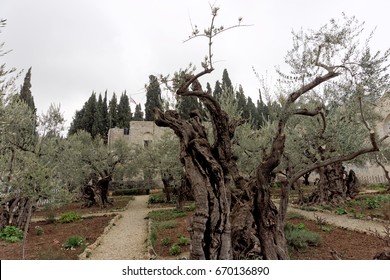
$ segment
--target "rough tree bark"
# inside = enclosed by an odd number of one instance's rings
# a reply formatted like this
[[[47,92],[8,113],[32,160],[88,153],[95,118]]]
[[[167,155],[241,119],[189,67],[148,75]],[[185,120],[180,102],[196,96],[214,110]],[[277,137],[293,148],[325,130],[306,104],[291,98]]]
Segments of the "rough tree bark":
[[[192,219],[192,223],[190,232],[192,241],[192,245],[190,259],[231,259],[231,243],[230,204],[230,191],[226,184],[226,180],[223,165],[227,165],[226,161],[222,163],[220,162],[226,159],[220,159],[218,154],[208,142],[205,128],[201,125],[201,119],[196,115],[192,115],[188,121],[181,119],[179,115],[174,111],[168,111],[163,113],[157,109],[155,112],[157,125],[171,127],[180,140],[180,158],[185,168],[186,176],[190,184],[196,203],[196,209]]]
[[[27,197],[16,196],[9,199],[5,201],[1,210],[0,217],[0,230],[6,226],[14,226],[26,231],[30,221],[32,213],[35,211],[35,206],[36,202],[32,199]]]

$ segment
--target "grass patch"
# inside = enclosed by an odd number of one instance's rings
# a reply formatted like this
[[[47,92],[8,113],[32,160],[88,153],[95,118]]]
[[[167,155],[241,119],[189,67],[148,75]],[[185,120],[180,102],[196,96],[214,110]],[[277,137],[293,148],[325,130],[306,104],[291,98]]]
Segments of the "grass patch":
[[[328,225],[321,225],[320,224],[319,229],[325,232],[329,232],[333,230],[334,228],[332,226]]]
[[[308,206],[303,206],[301,207],[300,208],[300,209],[305,211],[314,212],[318,211],[318,209],[314,207]]]
[[[149,213],[149,218],[154,220],[155,221],[167,221],[182,217],[183,217],[187,215],[187,211],[181,210],[171,209],[173,210],[161,210],[153,211]]]
[[[68,238],[63,245],[65,249],[71,250],[75,250],[78,246],[79,247],[83,245],[86,245],[85,240],[85,238],[80,236],[72,236]]]
[[[288,223],[285,226],[285,235],[288,245],[291,250],[300,251],[304,251],[310,246],[317,246],[319,245],[321,241],[321,237],[316,233],[310,231],[306,228],[304,224],[295,225]]]
[[[290,211],[292,212],[288,212],[287,214],[287,218],[290,219],[305,219],[305,217],[303,215],[296,212]]]
[[[77,221],[81,219],[81,216],[75,212],[74,211],[70,211],[62,214],[61,215],[59,219],[59,222],[62,223],[69,223]]]
[[[158,223],[158,228],[161,229],[172,229],[177,227],[177,222],[175,221],[163,221]]]

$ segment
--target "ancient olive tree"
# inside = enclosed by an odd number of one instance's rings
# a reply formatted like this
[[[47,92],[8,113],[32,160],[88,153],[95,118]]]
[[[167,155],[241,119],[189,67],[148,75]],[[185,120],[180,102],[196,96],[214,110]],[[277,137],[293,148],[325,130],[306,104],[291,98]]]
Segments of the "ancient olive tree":
[[[197,112],[193,112],[188,120],[182,119],[177,112],[155,110],[155,120],[157,125],[171,128],[180,139],[180,158],[195,198],[196,206],[190,230],[192,240],[191,259],[225,259],[253,257],[265,259],[288,259],[287,245],[284,235],[284,221],[288,200],[288,191],[292,184],[303,175],[313,170],[351,159],[365,153],[377,151],[380,143],[383,139],[378,139],[374,129],[364,115],[364,104],[376,98],[388,86],[387,63],[389,52],[372,54],[368,45],[359,45],[362,26],[353,18],[344,18],[343,23],[333,20],[316,31],[294,33],[293,48],[287,54],[286,61],[294,78],[287,89],[281,92],[280,103],[281,107],[274,123],[270,126],[267,145],[263,146],[260,157],[252,174],[246,178],[242,176],[237,164],[237,155],[233,154],[232,141],[237,127],[242,124],[242,120],[230,118],[221,105],[209,92],[204,90],[198,79],[214,71],[211,46],[215,37],[229,28],[217,27],[214,22],[219,8],[212,8],[212,18],[210,26],[202,34],[194,28],[193,37],[207,37],[209,45],[209,53],[202,65],[203,70],[197,73],[187,69],[179,71],[173,78],[173,86],[177,95],[183,97],[196,96],[208,111],[212,125],[212,136],[210,141],[201,118]],[[323,106],[311,108],[303,101],[307,97],[313,96],[326,88],[340,99],[356,102],[357,108],[361,108],[359,115],[367,139],[363,146],[356,150],[329,156],[325,158],[319,157],[316,161],[293,172],[287,178],[279,210],[271,199],[270,186],[275,172],[282,162],[285,153],[289,122],[292,117],[298,115],[310,118],[322,115]]]
[[[93,137],[87,132],[81,130],[68,138],[64,144],[65,148],[62,152],[64,171],[71,176],[64,176],[70,188],[79,191],[80,189],[85,201],[85,206],[91,206],[98,203],[95,198],[96,195],[100,201],[101,207],[111,203],[107,198],[108,193],[109,183],[113,180],[121,181],[125,177],[132,177],[138,169],[132,164],[132,160],[135,156],[130,147],[124,140],[119,140],[115,141],[110,145],[106,145],[100,136]]]

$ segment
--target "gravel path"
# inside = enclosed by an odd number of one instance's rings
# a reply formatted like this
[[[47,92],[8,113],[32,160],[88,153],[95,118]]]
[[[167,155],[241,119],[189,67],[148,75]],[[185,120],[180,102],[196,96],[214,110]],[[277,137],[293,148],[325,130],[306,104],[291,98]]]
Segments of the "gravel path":
[[[148,220],[145,218],[150,210],[147,207],[148,195],[143,196],[135,196],[135,200],[130,201],[128,208],[123,212],[121,212],[122,218],[119,219],[107,234],[102,237],[101,244],[93,250],[89,259],[98,260],[136,260],[147,259],[147,252],[146,245],[148,224]]]
[[[354,219],[344,215],[338,215],[330,213],[316,211],[314,212],[310,212],[289,206],[288,212],[292,212],[300,214],[304,216],[305,218],[316,221],[316,216],[320,217],[326,220],[327,223],[335,226],[361,232],[365,232],[370,233],[370,230],[377,231],[382,235],[384,235],[384,224],[380,222],[376,221],[359,219]]]
[[[121,212],[122,218],[116,221],[114,226],[100,239],[100,245],[93,249],[88,259],[99,260],[137,260],[148,259],[146,242],[147,240],[148,221],[146,218],[151,209],[147,207],[148,196],[135,196],[135,200],[131,201],[125,211]],[[346,216],[323,212],[309,212],[293,207],[289,207],[287,211],[298,213],[311,220],[316,220],[316,216],[320,217],[330,224],[339,227],[362,232],[370,232],[370,230],[376,230],[383,235],[384,224],[380,222],[368,220],[357,219],[353,219]]]

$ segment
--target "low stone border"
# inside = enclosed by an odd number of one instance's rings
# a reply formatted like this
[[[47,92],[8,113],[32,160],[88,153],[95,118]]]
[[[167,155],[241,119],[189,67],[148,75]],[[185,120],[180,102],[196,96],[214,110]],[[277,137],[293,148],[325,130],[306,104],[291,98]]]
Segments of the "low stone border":
[[[115,226],[117,221],[123,217],[122,214],[118,213],[110,222],[105,228],[103,232],[96,240],[93,244],[88,245],[85,249],[78,257],[78,259],[83,260],[85,260],[89,258],[93,252],[101,243],[104,236]],[[128,209],[130,204],[133,200],[130,200],[127,205],[123,208],[123,211],[127,209]],[[106,213],[109,215],[113,213],[114,212],[110,213]]]
[[[115,226],[117,221],[123,217],[121,216],[123,215],[119,214],[115,216],[105,228],[103,232],[96,240],[93,244],[88,245],[85,249],[78,257],[78,259],[83,260],[84,260],[88,259],[94,250],[100,245],[103,238],[111,229],[111,228]]]

